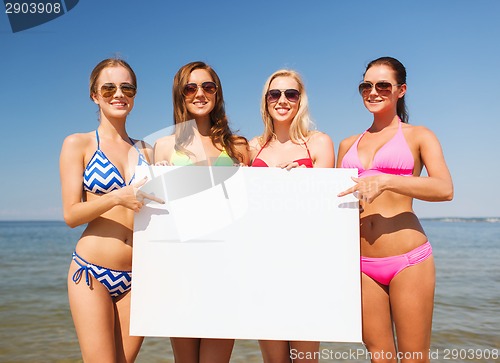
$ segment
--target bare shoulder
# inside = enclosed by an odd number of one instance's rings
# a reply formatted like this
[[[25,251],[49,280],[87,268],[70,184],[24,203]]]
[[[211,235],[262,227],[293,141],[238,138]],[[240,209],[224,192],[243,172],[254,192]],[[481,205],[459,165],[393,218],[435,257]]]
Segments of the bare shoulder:
[[[333,144],[332,140],[328,134],[318,131],[316,131],[312,133],[311,134],[308,139],[308,143],[312,145],[319,145],[317,146],[326,145],[331,145]]]
[[[260,136],[257,136],[253,138],[249,141],[250,148],[251,147],[255,148],[260,146],[260,141],[259,143]]]
[[[351,147],[359,137],[362,134],[356,134],[342,140],[339,145],[339,149],[347,149]]]
[[[155,151],[162,150],[169,150],[173,148],[175,143],[175,135],[168,135],[156,140],[154,147]]]
[[[159,139],[155,142],[154,149],[154,161],[156,162],[169,160],[173,149],[175,145],[175,135],[169,135]]]
[[[63,148],[70,148],[73,150],[83,150],[87,147],[92,143],[95,142],[95,132],[89,132],[87,133],[77,133],[67,136],[64,140],[63,144]]]
[[[334,145],[332,140],[329,135],[322,132],[316,131],[311,133],[307,141],[307,145],[313,155],[320,156],[330,155],[330,154],[334,155]]]
[[[78,133],[72,134],[66,137],[63,143],[60,154],[60,168],[66,171],[77,168],[83,168],[82,164],[85,159],[85,156],[96,151],[97,143],[94,131],[88,133]]]
[[[256,136],[249,141],[249,153],[250,159],[252,162],[261,149],[263,145],[261,143],[261,136]]]
[[[417,143],[422,143],[430,141],[437,141],[437,137],[436,137],[435,133],[425,126],[404,124],[403,127],[403,131],[408,139]]]

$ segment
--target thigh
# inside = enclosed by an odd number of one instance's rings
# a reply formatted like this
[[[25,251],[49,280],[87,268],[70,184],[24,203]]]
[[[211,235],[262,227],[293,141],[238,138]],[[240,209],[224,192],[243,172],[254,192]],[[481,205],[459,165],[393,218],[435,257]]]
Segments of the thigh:
[[[202,338],[200,345],[200,356],[199,363],[229,363],[234,344],[234,339],[210,339]]]
[[[197,338],[171,338],[171,343],[174,356],[176,363],[199,363],[199,359],[200,345],[201,339]]]
[[[392,281],[390,287],[390,295],[393,318],[395,323],[398,346],[398,350],[404,355],[406,351],[409,358],[414,353],[416,361],[428,361],[428,352],[430,348],[430,344],[432,325],[432,318],[434,302],[435,278],[435,269],[433,255],[427,259],[416,265],[406,268],[397,275]],[[403,359],[402,361],[412,361]]]
[[[131,293],[129,291],[115,300],[115,342],[117,354],[117,362],[134,362],[138,354],[144,338],[137,336],[130,336],[130,307]]]
[[[319,349],[320,343],[312,341],[290,341],[290,352],[295,354],[289,354],[292,358],[294,363],[317,363],[319,358]]]
[[[395,346],[390,304],[388,288],[362,273],[362,318],[363,340],[369,352],[383,358],[382,352],[391,352],[395,357]],[[385,357],[389,357],[391,354],[385,354]]]
[[[263,358],[264,363],[291,363],[290,352],[290,346],[288,341],[266,340],[259,340],[259,343]]]
[[[76,284],[72,279],[73,275],[79,266],[72,260],[68,275],[68,293],[70,308],[79,342],[83,360],[86,362],[115,362],[115,350],[114,327],[115,321],[114,308],[114,304],[106,288],[94,278],[90,276],[90,287],[86,285],[86,280],[84,274]]]

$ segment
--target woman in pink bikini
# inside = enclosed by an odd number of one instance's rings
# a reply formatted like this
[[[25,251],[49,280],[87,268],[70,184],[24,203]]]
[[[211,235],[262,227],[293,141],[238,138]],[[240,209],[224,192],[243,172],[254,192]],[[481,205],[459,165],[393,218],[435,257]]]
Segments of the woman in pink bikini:
[[[264,124],[264,131],[262,135],[254,138],[250,143],[251,167],[281,167],[289,170],[296,167],[334,167],[335,159],[333,142],[327,134],[311,130],[311,121],[308,109],[308,101],[303,82],[299,74],[292,70],[278,70],[269,77],[264,86],[261,107],[261,113]],[[319,342],[293,341],[279,341],[261,340],[259,343],[265,363],[291,363],[290,353],[291,349],[302,353],[306,357],[319,350]],[[293,363],[304,362],[317,362],[317,359],[295,359]]]
[[[433,133],[424,126],[409,126],[404,96],[407,90],[405,68],[398,60],[388,57],[383,57],[368,63],[359,91],[365,106],[373,115],[372,126],[360,135],[351,136],[340,143],[337,166],[345,168],[357,168],[359,175],[354,186],[343,192],[339,196],[355,193],[360,201],[360,219],[363,325],[363,340],[372,357],[373,362],[429,362],[428,354],[430,347],[435,281],[435,269],[431,246],[412,208],[413,198],[428,201],[450,201],[453,196],[453,184],[439,141]],[[428,176],[419,176],[425,166]]]

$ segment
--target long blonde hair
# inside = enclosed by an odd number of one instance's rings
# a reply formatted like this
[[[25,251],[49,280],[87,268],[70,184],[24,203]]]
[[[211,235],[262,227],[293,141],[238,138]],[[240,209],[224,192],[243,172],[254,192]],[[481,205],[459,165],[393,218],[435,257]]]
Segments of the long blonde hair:
[[[302,143],[310,136],[313,123],[310,116],[308,106],[308,99],[303,81],[299,73],[293,70],[285,69],[280,69],[272,74],[265,83],[263,90],[261,104],[261,114],[264,125],[264,131],[262,135],[259,139],[260,144],[264,144],[270,140],[275,134],[274,133],[273,120],[268,110],[267,95],[271,83],[275,78],[282,77],[291,77],[298,83],[299,87],[298,91],[300,92],[299,107],[298,111],[291,123],[289,132],[290,138],[294,143]]]

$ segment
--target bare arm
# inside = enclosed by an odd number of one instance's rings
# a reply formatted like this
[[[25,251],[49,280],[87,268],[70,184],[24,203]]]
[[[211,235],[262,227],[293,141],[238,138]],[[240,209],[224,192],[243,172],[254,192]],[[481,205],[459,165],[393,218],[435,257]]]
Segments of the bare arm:
[[[314,161],[314,167],[325,168],[333,168],[335,164],[335,154],[333,141],[331,139],[327,134],[321,132],[317,132],[311,136],[309,143],[309,147],[311,154]]]
[[[168,136],[158,139],[154,146],[154,160],[155,164],[162,163],[162,165],[169,165],[169,161],[174,147],[174,136]]]
[[[249,142],[249,157],[250,163],[252,163],[261,148],[261,146],[259,143],[259,138],[260,137],[256,136]]]
[[[84,135],[71,135],[66,138],[63,144],[60,156],[60,176],[62,193],[63,213],[65,222],[72,228],[82,224],[88,223],[114,207],[120,205],[138,212],[143,205],[142,201],[138,201],[136,197],[138,190],[146,181],[145,179],[131,185],[103,195],[90,201],[82,201],[82,179],[84,168],[85,139]],[[145,193],[143,197],[148,197]]]
[[[239,162],[247,167],[250,163],[249,146],[249,144],[245,142],[245,143],[240,144],[236,144],[235,147],[237,151],[238,152],[242,154],[243,160]]]
[[[390,178],[387,182],[386,190],[391,190],[391,191],[425,201],[450,201],[453,197],[453,185],[451,176],[448,168],[446,164],[441,146],[437,138],[433,132],[425,128],[420,127],[417,135],[419,143],[421,160],[427,171],[428,177],[415,177],[411,178],[403,177],[396,177]]]

